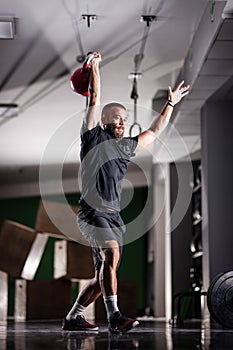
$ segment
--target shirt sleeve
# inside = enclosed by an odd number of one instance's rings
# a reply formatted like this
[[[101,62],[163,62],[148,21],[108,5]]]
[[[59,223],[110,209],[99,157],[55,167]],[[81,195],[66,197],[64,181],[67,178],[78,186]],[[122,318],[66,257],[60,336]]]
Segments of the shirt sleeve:
[[[100,127],[99,123],[93,128],[92,129],[88,129],[84,120],[80,131],[80,133],[82,142],[87,142],[87,143],[92,141],[93,139],[97,137],[100,131]]]
[[[129,138],[130,142],[129,140],[129,145],[131,152],[131,157],[134,157],[135,155],[135,150],[138,144],[138,136],[134,136],[136,137],[131,137]]]

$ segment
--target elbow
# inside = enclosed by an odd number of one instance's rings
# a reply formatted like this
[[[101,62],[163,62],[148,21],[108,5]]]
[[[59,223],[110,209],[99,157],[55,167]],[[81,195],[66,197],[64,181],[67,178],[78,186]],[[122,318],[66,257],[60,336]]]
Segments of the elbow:
[[[161,131],[159,127],[157,126],[153,127],[150,127],[148,130],[149,133],[153,136],[157,136]]]

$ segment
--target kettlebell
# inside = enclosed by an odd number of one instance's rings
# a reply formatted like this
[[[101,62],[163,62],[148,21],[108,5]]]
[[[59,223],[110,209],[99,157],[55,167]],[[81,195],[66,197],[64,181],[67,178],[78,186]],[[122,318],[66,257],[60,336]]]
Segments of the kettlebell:
[[[84,62],[83,67],[76,69],[72,74],[70,78],[70,85],[72,90],[76,93],[80,94],[84,96],[88,96],[89,94],[88,89],[91,70],[90,63],[92,59],[97,56],[94,54],[88,54]]]

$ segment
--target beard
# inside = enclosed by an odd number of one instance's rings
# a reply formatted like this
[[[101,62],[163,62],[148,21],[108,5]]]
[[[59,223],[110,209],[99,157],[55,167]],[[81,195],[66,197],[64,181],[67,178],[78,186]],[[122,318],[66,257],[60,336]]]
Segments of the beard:
[[[123,138],[124,134],[124,129],[125,129],[123,125],[119,125],[112,123],[107,123],[109,124],[105,124],[105,130],[115,138],[119,139]]]

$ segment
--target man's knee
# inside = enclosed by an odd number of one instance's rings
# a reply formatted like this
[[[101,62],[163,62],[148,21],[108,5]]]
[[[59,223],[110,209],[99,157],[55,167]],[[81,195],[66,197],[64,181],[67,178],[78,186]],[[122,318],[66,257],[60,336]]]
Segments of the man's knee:
[[[108,243],[102,249],[102,254],[104,262],[112,267],[116,267],[118,263],[120,254],[119,251],[119,247],[116,241],[110,241],[105,243]]]

